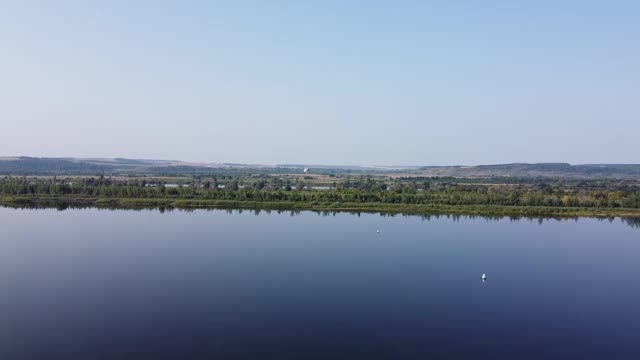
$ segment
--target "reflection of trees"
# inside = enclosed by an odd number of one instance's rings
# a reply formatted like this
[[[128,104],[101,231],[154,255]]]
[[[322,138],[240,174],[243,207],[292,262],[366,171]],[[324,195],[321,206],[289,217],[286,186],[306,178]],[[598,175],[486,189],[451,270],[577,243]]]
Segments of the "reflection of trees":
[[[634,228],[636,228],[640,229],[640,217],[628,217],[626,218],[621,218],[622,222]]]
[[[550,217],[483,215],[468,215],[439,213],[419,215],[413,214],[405,214],[394,212],[366,211],[316,210],[266,209],[219,208],[176,208],[169,205],[141,205],[115,206],[111,204],[101,204],[77,202],[69,202],[54,200],[34,200],[11,204],[2,204],[0,207],[19,209],[30,209],[34,210],[55,209],[62,211],[73,209],[79,210],[88,209],[139,211],[157,211],[161,213],[176,211],[190,213],[195,211],[218,212],[225,212],[229,214],[242,214],[246,212],[255,215],[288,214],[293,217],[306,213],[313,213],[323,217],[334,216],[341,213],[354,215],[359,217],[363,214],[376,214],[385,218],[403,217],[408,218],[419,218],[423,221],[446,219],[456,222],[463,220],[475,220],[482,219],[488,221],[500,221],[504,220],[515,221],[520,221],[524,220],[541,224],[551,221],[578,221],[579,217]],[[640,217],[621,217],[621,222],[634,228],[640,229]],[[618,217],[601,217],[595,219],[612,223]]]

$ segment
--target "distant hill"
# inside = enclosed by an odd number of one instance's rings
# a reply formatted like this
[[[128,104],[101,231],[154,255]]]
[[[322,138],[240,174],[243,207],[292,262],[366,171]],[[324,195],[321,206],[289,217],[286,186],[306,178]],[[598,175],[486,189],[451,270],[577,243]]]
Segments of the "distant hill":
[[[0,160],[0,174],[9,175],[58,175],[62,174],[77,175],[94,175],[108,173],[113,171],[114,167],[109,165],[102,165],[68,159],[58,158],[42,158],[18,157],[16,158],[4,158]]]
[[[15,176],[30,175],[146,175],[154,176],[169,175],[182,175],[189,176],[234,173],[252,174],[257,173],[267,174],[272,173],[302,173],[303,168],[310,168],[312,173],[325,174],[384,174],[408,176],[441,176],[469,178],[507,177],[560,177],[583,178],[640,178],[640,164],[595,164],[573,165],[566,163],[539,163],[531,164],[521,163],[469,166],[343,166],[290,164],[269,166],[265,165],[226,163],[194,163],[172,160],[155,160],[115,158],[48,158],[26,157],[0,157],[0,175],[11,175]]]
[[[419,169],[426,174],[432,174],[440,176],[475,177],[507,176],[514,177],[603,177],[640,177],[640,164],[596,164],[574,165],[566,163],[536,163],[532,164],[520,163],[514,163],[512,164],[482,165],[467,167],[462,166],[448,167],[423,167]]]
[[[108,159],[51,158],[19,157],[0,158],[0,174],[5,175],[117,175],[138,175],[149,174],[153,175],[170,174],[181,174],[208,173],[217,165],[206,165],[186,163],[178,161],[154,160]]]

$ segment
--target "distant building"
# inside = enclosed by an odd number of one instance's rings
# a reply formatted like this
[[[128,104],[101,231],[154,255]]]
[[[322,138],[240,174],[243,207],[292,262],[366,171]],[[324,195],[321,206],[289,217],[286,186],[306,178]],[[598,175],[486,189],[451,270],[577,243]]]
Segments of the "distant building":
[[[308,173],[309,172],[309,168],[304,168],[303,171],[304,173]]]

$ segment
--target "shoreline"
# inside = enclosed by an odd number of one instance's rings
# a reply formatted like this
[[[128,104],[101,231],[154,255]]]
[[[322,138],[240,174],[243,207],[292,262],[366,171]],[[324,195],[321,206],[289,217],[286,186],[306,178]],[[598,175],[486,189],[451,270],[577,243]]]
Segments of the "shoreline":
[[[168,208],[173,209],[228,209],[318,211],[353,212],[366,212],[420,215],[434,215],[438,214],[522,217],[575,218],[581,217],[602,218],[620,217],[629,218],[640,218],[640,209],[616,208],[553,207],[535,206],[475,205],[451,205],[364,203],[331,203],[309,202],[290,202],[286,201],[270,202],[169,198],[117,198],[71,197],[13,196],[9,197],[0,197],[0,206],[8,207],[37,208],[86,207],[128,209]]]

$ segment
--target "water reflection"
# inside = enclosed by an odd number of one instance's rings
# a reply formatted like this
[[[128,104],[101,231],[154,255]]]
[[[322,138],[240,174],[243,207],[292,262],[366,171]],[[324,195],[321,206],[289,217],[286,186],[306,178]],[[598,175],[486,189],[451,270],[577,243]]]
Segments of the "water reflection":
[[[628,217],[630,218],[621,218],[621,221],[626,224],[634,228],[640,229],[640,218]]]
[[[0,359],[276,359],[340,358],[363,359],[493,358],[498,359],[632,359],[640,352],[637,335],[640,331],[640,293],[637,232],[616,219],[526,219],[456,215],[348,214],[331,211],[311,211],[232,209],[188,210],[167,207],[111,210],[65,210],[93,208],[72,206],[42,212],[23,205],[23,210],[0,209],[2,228],[0,259],[0,317],[5,325],[0,328]],[[621,220],[637,229],[639,221]],[[384,241],[375,241],[378,228]]]
[[[177,208],[169,205],[141,206],[134,205],[123,207],[110,204],[76,203],[38,201],[29,203],[9,204],[0,204],[0,207],[28,210],[56,209],[60,211],[79,209],[90,209],[130,211],[136,212],[147,211],[156,211],[160,213],[174,212],[189,213],[198,211],[213,212],[225,212],[229,214],[235,214],[252,213],[257,216],[264,214],[289,214],[293,217],[306,213],[314,213],[325,217],[345,213],[360,217],[363,214],[377,214],[385,218],[404,217],[421,219],[427,221],[442,219],[449,219],[455,222],[478,219],[484,219],[488,221],[498,221],[506,219],[513,221],[527,220],[541,225],[546,222],[555,221],[571,221],[578,222],[581,217],[556,217],[522,216],[480,215],[446,214],[412,214],[378,211],[316,210],[269,209],[231,208],[220,207],[210,208]],[[640,217],[596,217],[597,221],[607,221],[611,223],[617,220],[633,228],[640,229]]]

